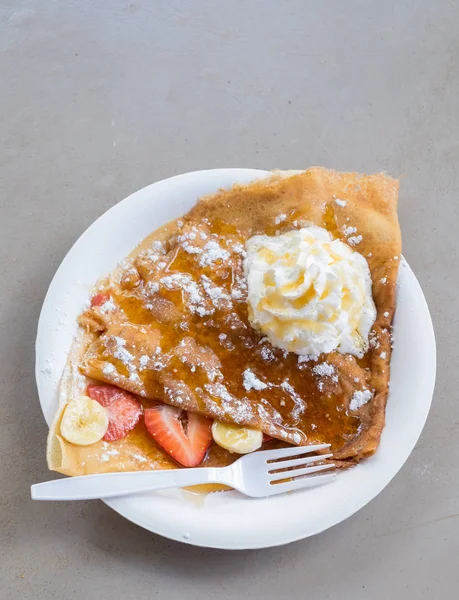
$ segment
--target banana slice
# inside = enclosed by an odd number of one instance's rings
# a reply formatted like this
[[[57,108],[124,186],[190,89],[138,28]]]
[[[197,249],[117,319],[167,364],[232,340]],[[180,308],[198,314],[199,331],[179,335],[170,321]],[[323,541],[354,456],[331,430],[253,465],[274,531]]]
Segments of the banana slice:
[[[261,447],[263,440],[263,433],[260,431],[244,427],[226,424],[215,420],[212,425],[212,433],[214,441],[220,446],[234,453],[241,454],[246,454],[255,451]]]
[[[73,444],[83,446],[90,445],[100,440],[105,434],[107,430],[109,422],[108,414],[107,410],[96,401],[83,394],[68,403],[64,411],[60,425],[60,431],[63,438]]]

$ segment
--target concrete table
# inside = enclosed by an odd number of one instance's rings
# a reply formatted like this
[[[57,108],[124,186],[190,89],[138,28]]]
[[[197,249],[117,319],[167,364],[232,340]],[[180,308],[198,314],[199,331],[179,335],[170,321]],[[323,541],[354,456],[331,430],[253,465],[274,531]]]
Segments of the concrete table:
[[[232,1],[48,0],[3,0],[0,5],[0,262],[1,266],[0,536],[0,598],[13,600],[44,599],[204,599],[277,598],[363,600],[456,598],[459,578],[459,437],[458,367],[459,85],[459,4],[450,1],[318,2],[300,0]],[[402,178],[400,212],[405,254],[420,280],[432,311],[439,348],[438,380],[433,407],[425,431],[405,467],[384,492],[360,513],[322,535],[278,549],[232,553],[193,548],[157,537],[125,521],[100,502],[52,504],[31,502],[29,484],[49,477],[43,453],[47,431],[39,406],[34,381],[34,340],[38,315],[50,278],[71,244],[97,216],[129,193],[159,179],[184,171],[224,166],[300,168],[315,164],[362,171],[385,170]]]

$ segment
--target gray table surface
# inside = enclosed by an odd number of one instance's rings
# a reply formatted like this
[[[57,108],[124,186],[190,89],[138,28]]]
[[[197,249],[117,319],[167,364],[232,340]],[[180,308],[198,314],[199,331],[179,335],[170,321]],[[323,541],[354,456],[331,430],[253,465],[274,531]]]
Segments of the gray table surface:
[[[190,599],[289,598],[373,600],[454,598],[459,581],[459,465],[458,340],[459,112],[459,3],[445,1],[253,1],[25,0],[2,0],[0,7],[0,250],[1,388],[0,417],[0,595],[2,599],[57,598],[61,599],[184,598]],[[194,548],[157,537],[129,523],[99,502],[49,504],[30,501],[29,484],[49,477],[43,452],[47,430],[39,407],[34,378],[34,340],[39,311],[53,273],[73,242],[95,218],[123,197],[149,183],[180,172],[212,167],[301,168],[314,164],[368,172],[384,170],[401,177],[400,215],[405,255],[421,282],[432,312],[438,345],[438,377],[433,407],[422,436],[404,468],[378,498],[353,517],[321,535],[282,548],[260,551],[228,552]]]

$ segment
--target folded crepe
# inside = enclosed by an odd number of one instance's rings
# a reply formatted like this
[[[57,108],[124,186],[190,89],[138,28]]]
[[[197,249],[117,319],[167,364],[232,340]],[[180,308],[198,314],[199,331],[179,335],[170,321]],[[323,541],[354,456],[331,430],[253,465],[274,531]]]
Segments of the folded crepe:
[[[137,395],[145,407],[160,402],[226,422],[255,428],[278,440],[292,444],[330,443],[340,467],[353,464],[376,451],[384,424],[389,383],[391,348],[391,324],[395,309],[396,284],[401,248],[401,238],[397,215],[398,181],[380,173],[370,176],[312,168],[299,174],[275,173],[269,178],[202,198],[184,217],[150,235],[116,270],[97,286],[98,300],[79,317],[79,329],[62,382],[60,409],[51,428],[48,445],[49,468],[69,474],[176,467],[175,463],[154,444],[141,422],[126,438],[110,443],[102,441],[88,447],[77,447],[65,441],[59,434],[60,417],[67,401],[83,391],[88,382],[95,380],[115,385]],[[249,323],[243,262],[247,240],[255,234],[276,235],[311,224],[326,228],[334,238],[346,242],[367,259],[372,278],[377,317],[370,335],[370,347],[363,358],[332,351],[315,361],[276,348]],[[235,458],[214,444],[204,464],[227,464]]]

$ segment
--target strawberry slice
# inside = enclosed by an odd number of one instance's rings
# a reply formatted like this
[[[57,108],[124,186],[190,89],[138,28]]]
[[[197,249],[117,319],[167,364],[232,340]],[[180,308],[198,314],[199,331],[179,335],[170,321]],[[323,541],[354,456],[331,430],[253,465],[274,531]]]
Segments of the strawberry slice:
[[[103,293],[98,293],[91,298],[91,308],[103,305],[105,302],[109,300],[109,294]]]
[[[212,442],[212,435],[211,430],[212,420],[191,412],[187,413],[188,420],[186,430],[181,419],[184,411],[167,405],[160,405],[145,410],[145,425],[148,432],[159,446],[180,464],[186,467],[194,467],[200,464],[204,458],[208,449]]]
[[[108,429],[103,438],[106,441],[115,441],[123,438],[138,424],[142,411],[142,407],[139,401],[131,394],[115,386],[109,385],[88,385],[87,390],[88,396],[106,408],[107,408],[109,419]]]

